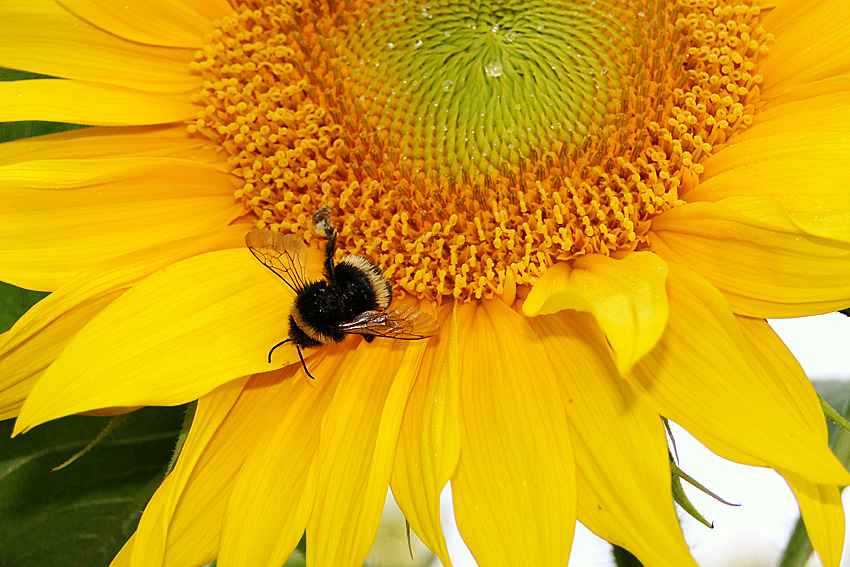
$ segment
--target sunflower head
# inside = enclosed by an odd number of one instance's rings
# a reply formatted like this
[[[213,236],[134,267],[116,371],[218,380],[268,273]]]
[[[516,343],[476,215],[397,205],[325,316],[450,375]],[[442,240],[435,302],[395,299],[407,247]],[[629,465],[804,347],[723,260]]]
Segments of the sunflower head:
[[[293,2],[245,8],[220,22],[193,65],[205,78],[205,87],[195,100],[205,108],[188,129],[209,137],[227,151],[234,172],[243,182],[236,195],[259,226],[310,237],[310,215],[322,206],[331,206],[342,222],[340,240],[344,249],[372,257],[399,288],[420,297],[490,298],[533,283],[552,264],[586,254],[620,255],[643,248],[652,217],[681,204],[680,196],[694,185],[702,169],[698,162],[735,131],[751,123],[761,78],[753,72],[771,37],[758,25],[759,8],[715,2],[516,2],[473,6],[444,1],[421,3],[391,1]]]

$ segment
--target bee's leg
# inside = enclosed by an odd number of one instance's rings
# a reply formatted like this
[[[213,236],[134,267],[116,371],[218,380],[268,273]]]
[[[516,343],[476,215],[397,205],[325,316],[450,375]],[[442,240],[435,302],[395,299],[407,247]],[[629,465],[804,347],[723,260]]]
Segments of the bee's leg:
[[[271,359],[273,351],[284,344],[291,341],[293,339],[289,338],[287,339],[282,341],[272,347],[268,354],[268,362],[271,363]],[[300,355],[300,351],[299,349],[299,353]]]
[[[296,344],[297,351],[302,364],[302,366],[305,372],[310,379],[315,380],[314,376],[311,375],[307,367],[304,359],[301,352],[300,346]]]
[[[327,238],[324,266],[325,276],[332,287],[336,288],[337,284],[334,271],[334,263],[333,259],[335,252],[335,246],[337,238],[337,232],[330,224],[326,234]]]

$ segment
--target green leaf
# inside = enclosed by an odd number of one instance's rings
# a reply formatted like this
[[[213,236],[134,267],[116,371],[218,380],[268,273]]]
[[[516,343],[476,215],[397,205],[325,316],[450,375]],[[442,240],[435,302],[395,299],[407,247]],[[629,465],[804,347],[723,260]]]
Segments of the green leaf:
[[[44,292],[25,290],[0,281],[0,332],[4,332],[10,329],[20,316],[24,314],[34,304],[48,294]]]
[[[627,550],[621,547],[614,545],[612,548],[612,554],[616,567],[643,567],[642,563],[632,554]]]
[[[0,566],[29,567],[106,567],[134,530],[144,507],[163,478],[184,420],[185,406],[173,408],[145,408],[130,414],[125,422],[88,452],[61,471],[50,471],[86,446],[109,422],[111,418],[73,416],[45,424],[11,440],[12,420],[0,423]]]

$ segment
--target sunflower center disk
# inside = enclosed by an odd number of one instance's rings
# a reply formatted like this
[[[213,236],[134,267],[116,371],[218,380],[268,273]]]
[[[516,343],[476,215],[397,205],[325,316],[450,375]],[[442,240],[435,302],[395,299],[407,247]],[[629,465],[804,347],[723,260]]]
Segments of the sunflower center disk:
[[[507,284],[530,285],[553,263],[587,253],[620,254],[643,247],[652,216],[681,204],[680,196],[698,182],[702,160],[730,135],[751,123],[758,99],[756,64],[772,38],[758,25],[759,8],[717,0],[612,2],[554,3],[533,0],[467,5],[441,0],[421,4],[402,0],[285,2],[255,2],[221,21],[192,66],[207,79],[194,100],[203,108],[188,132],[208,137],[226,151],[234,174],[244,181],[235,194],[259,225],[311,238],[311,213],[328,204],[340,224],[340,249],[372,258],[398,287],[421,297],[483,298],[501,295]]]

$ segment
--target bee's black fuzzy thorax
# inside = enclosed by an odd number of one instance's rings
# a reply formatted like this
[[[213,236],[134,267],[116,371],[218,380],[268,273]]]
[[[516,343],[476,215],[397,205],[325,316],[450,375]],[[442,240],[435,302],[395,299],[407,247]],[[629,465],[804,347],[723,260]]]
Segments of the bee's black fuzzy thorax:
[[[360,301],[363,297],[368,296],[368,300],[362,299],[369,303],[356,304],[350,303],[348,297],[345,297],[345,303],[352,306],[357,314],[369,310],[383,310],[387,308],[393,299],[392,284],[383,275],[382,270],[369,260],[361,256],[351,255],[344,258],[335,268],[336,276],[342,290],[350,290],[353,301]],[[348,281],[345,285],[340,277]],[[361,306],[366,308],[358,311]]]
[[[388,280],[384,278],[380,269],[368,260],[360,256],[348,256],[333,268],[333,276],[336,286],[326,281],[320,281],[309,284],[297,295],[291,311],[290,324],[290,334],[294,342],[300,346],[305,347],[341,342],[346,334],[339,330],[341,324],[350,322],[359,315],[368,311],[379,311],[387,308],[392,299],[392,287]]]

